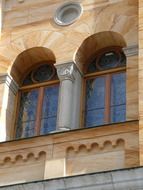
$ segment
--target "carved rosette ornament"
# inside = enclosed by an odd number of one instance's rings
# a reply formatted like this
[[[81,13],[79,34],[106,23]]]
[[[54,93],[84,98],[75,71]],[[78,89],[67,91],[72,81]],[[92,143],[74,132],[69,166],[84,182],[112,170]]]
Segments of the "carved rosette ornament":
[[[74,64],[75,63],[64,63],[66,64],[56,65],[58,77],[59,77],[60,81],[69,80],[71,80],[73,83],[75,79],[74,75],[76,68]]]

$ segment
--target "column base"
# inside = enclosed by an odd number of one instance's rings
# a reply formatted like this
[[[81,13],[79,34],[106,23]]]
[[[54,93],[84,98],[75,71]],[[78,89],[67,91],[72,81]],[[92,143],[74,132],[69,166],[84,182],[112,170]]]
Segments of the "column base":
[[[70,129],[71,128],[64,127],[60,127],[59,129],[49,132],[50,134],[55,133],[56,133],[64,131],[69,131]]]
[[[66,127],[59,127],[58,131],[67,131],[72,130],[70,128]]]

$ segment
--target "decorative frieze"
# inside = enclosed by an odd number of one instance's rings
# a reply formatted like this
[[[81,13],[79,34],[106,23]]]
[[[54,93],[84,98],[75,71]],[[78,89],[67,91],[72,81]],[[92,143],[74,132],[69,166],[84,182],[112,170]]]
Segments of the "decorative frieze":
[[[111,142],[110,140],[101,141],[99,142],[94,139],[89,142],[85,143],[84,144],[82,140],[80,143],[76,144],[72,143],[74,144],[71,146],[66,146],[65,144],[65,148],[63,150],[63,155],[66,155],[67,158],[75,156],[80,156],[82,153],[82,156],[88,156],[90,151],[90,156],[92,153],[97,154],[98,154],[102,152],[107,152],[114,151],[120,149],[124,149],[125,147],[125,140],[120,138],[119,139],[115,139],[115,142],[112,138]],[[33,159],[34,162],[44,157],[45,157],[46,160],[46,155],[50,154],[50,150],[49,147],[46,147],[47,151],[43,150],[45,149],[45,146],[41,147],[41,150],[38,150],[34,149],[30,151],[26,147],[27,151],[21,150],[22,151],[18,150],[17,151],[13,150],[13,152],[8,152],[3,155],[0,156],[0,167],[6,166],[10,164],[12,165],[15,164],[19,163],[19,161],[23,162],[27,162],[32,159]]]
[[[7,156],[2,159],[0,159],[0,167],[2,167],[6,166],[10,164],[13,165],[13,164],[17,164],[20,162],[18,161],[23,162],[27,162],[31,160],[32,159],[35,163],[37,159],[38,160],[43,159],[43,156],[46,160],[46,154],[48,154],[44,151],[41,151],[37,153],[36,154],[32,152],[28,153],[29,152],[22,154],[23,153],[15,155],[14,154],[12,155]]]
[[[99,143],[100,142],[94,142],[83,144],[79,144],[75,146],[71,146],[67,148],[66,152],[68,157],[71,155],[75,154],[77,155],[75,156],[80,155],[81,152],[84,152],[85,156],[87,154],[89,154],[89,150],[91,152],[95,151],[97,153],[104,152],[113,151],[118,148],[124,148],[125,144],[125,140],[123,139],[116,139],[116,141],[112,141],[106,140]]]

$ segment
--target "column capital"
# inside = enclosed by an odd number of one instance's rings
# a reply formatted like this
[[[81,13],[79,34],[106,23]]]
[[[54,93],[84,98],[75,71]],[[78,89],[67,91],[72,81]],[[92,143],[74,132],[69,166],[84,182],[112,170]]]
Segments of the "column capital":
[[[130,46],[123,48],[123,50],[125,54],[127,57],[137,55],[138,53],[138,45],[133,45],[131,46]]]
[[[57,72],[58,76],[61,81],[66,80],[71,80],[73,83],[75,79],[75,74],[76,70],[77,70],[74,62],[69,62],[67,63],[55,65],[56,69],[57,67]]]
[[[18,90],[19,86],[18,85],[10,75],[6,74],[0,74],[0,84],[4,84],[3,83],[7,85],[11,90],[14,94],[16,94]]]

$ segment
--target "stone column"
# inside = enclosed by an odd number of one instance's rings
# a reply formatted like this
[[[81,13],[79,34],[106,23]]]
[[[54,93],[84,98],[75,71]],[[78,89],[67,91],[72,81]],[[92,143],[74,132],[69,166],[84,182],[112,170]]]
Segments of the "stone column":
[[[18,86],[14,80],[7,74],[3,74],[1,75],[0,76],[0,142],[8,140],[11,140],[11,137],[12,131],[14,127],[14,120],[13,115],[14,117],[15,99],[18,88]]]
[[[58,107],[57,127],[57,130],[67,130],[74,129],[79,127],[79,122],[80,106],[80,102],[81,82],[81,76],[76,66],[73,62],[69,62],[71,63],[59,64],[61,65],[56,65],[58,75],[60,82],[59,104]]]

